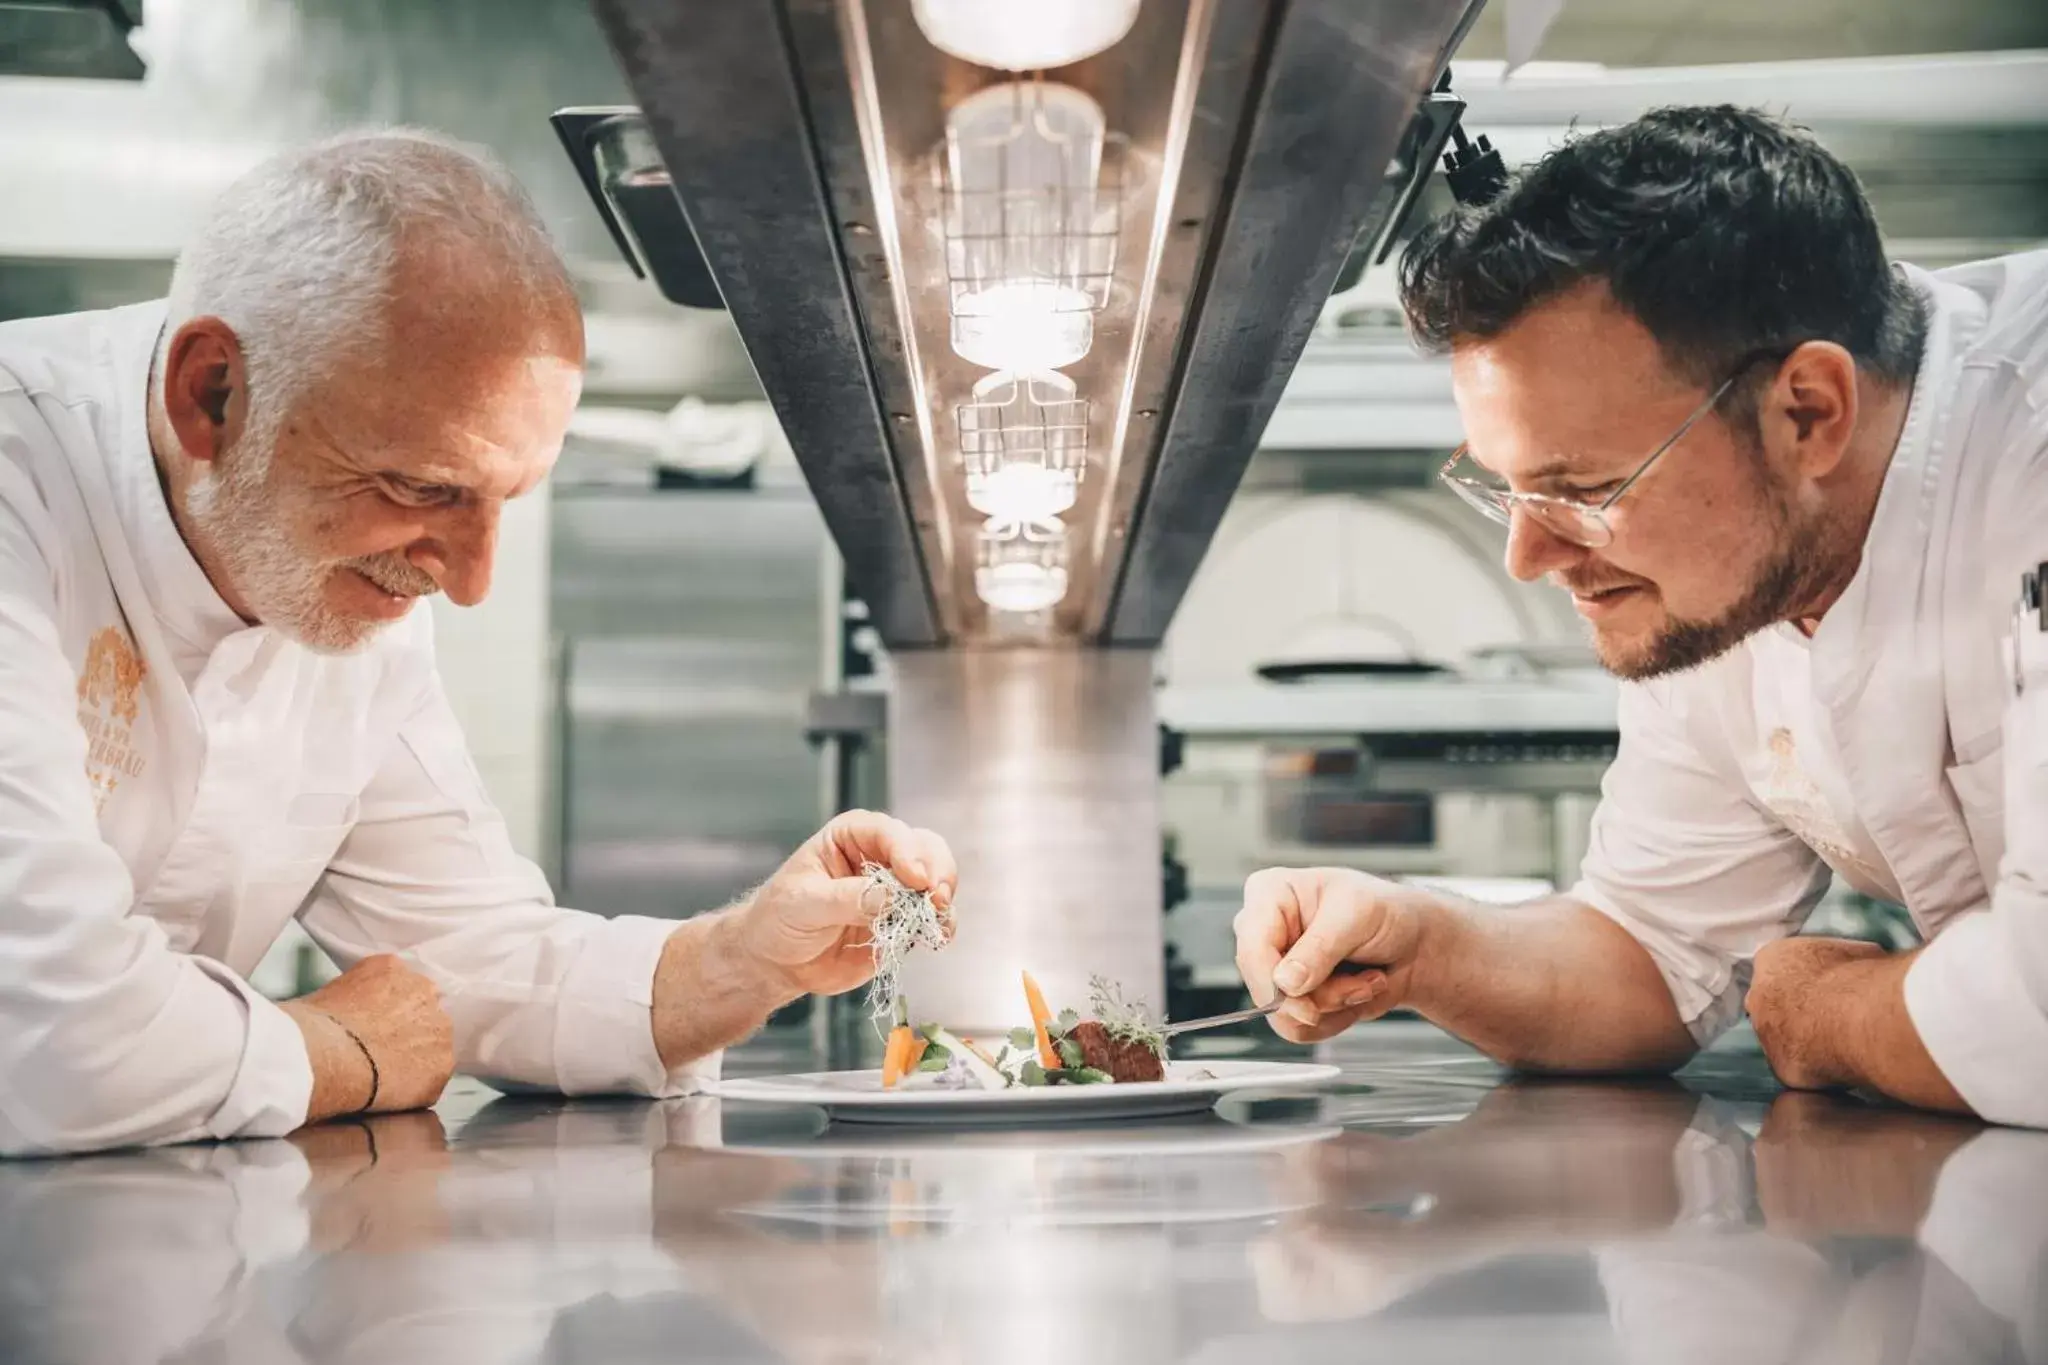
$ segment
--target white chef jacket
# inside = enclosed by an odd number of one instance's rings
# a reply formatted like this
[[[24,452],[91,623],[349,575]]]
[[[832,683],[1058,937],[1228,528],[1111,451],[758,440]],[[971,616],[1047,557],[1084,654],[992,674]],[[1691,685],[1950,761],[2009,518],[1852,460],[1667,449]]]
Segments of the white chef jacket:
[[[458,1067],[470,1074],[570,1092],[685,1093],[718,1059],[666,1073],[653,1043],[649,1014],[654,968],[673,921],[558,910],[538,869],[516,854],[469,758],[434,665],[430,612],[421,607],[355,656],[322,657],[229,611],[183,543],[162,496],[144,425],[148,370],[165,311],[158,303],[0,325],[0,1154],[286,1133],[305,1121],[312,1076],[298,1027],[245,980],[292,916],[344,967],[376,952],[399,952],[436,982],[454,1025]]]
[[[1630,930],[1657,961],[1683,1017],[1703,1044],[1740,1014],[1752,956],[1765,943],[1798,930],[1836,872],[1858,888],[1903,902],[1930,943],[1907,973],[1906,1004],[1919,1035],[1951,1083],[1983,1117],[2048,1127],[2048,774],[2048,715],[2026,724],[2014,707],[2010,654],[2020,573],[2048,558],[2048,252],[2032,252],[1934,273],[1908,272],[1932,307],[1926,352],[1855,579],[1808,640],[1770,630],[1698,670],[1621,688],[1619,754],[1607,775],[1576,894]],[[2019,789],[2035,774],[2030,805],[2007,802],[2007,768]]]

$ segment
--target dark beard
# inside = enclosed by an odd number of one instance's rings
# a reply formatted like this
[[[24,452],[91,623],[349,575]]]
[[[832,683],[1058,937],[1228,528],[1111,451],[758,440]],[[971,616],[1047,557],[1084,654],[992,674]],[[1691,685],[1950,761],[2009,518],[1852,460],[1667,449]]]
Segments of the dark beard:
[[[1595,635],[1595,648],[1603,668],[1623,680],[1640,681],[1692,669],[1716,659],[1756,633],[1781,621],[1798,619],[1805,609],[1847,583],[1857,569],[1861,555],[1839,551],[1831,527],[1813,526],[1791,531],[1788,517],[1780,513],[1779,552],[1763,565],[1741,598],[1715,620],[1670,620],[1647,645],[1623,652],[1609,648]]]

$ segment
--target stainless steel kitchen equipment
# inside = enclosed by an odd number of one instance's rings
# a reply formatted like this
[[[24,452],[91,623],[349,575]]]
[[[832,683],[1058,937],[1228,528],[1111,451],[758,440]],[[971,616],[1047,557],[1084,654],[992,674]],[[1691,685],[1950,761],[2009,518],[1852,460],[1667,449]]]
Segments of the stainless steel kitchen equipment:
[[[28,76],[140,81],[145,75],[145,64],[129,43],[129,36],[143,21],[143,0],[0,0],[0,76]]]
[[[1257,748],[1263,756],[1263,828],[1218,830],[1211,824],[1180,829],[1185,838],[1200,835],[1210,881],[1230,848],[1253,864],[1311,861],[1368,866],[1381,873],[1539,875],[1553,887],[1571,884],[1584,857],[1590,811],[1618,745],[1616,683],[1595,668],[1574,668],[1525,676],[1358,679],[1286,686],[1164,688],[1158,695],[1159,721],[1171,747],[1207,770],[1213,753]],[[1512,866],[1507,848],[1492,846],[1492,866],[1460,867],[1457,849],[1471,845],[1470,830],[1456,841],[1438,817],[1443,797],[1512,797],[1534,803],[1540,835],[1522,855],[1536,861]],[[1392,818],[1411,806],[1418,817],[1411,827]]]
[[[0,1353],[13,1365],[142,1360],[597,1362],[886,1360],[907,1365],[1055,1360],[1067,1365],[1234,1365],[1249,1361],[2039,1360],[2040,1266],[2048,1250],[2048,1135],[1776,1087],[1755,1046],[1703,1056],[1684,1081],[1515,1078],[1427,1026],[1379,1023],[1333,1048],[1347,1083],[1324,1096],[1243,1096],[1200,1118],[1016,1132],[821,1124],[814,1111],[691,1100],[641,1105],[459,1092],[433,1112],[371,1115],[296,1137],[0,1164]]]
[[[970,1027],[1008,1024],[1019,1007],[991,985],[1027,959],[1050,985],[1101,972],[1158,1001],[1162,954],[1157,823],[1137,785],[1156,781],[1148,657],[1163,635],[1325,301],[1354,249],[1382,244],[1454,114],[1437,86],[1477,0],[1152,0],[1023,9],[914,0],[736,0],[690,8],[653,0],[597,0],[596,10],[639,102],[636,110],[570,110],[556,125],[630,259],[682,302],[698,256],[741,335],[893,666],[889,795],[898,814],[937,825],[961,846],[967,907],[944,973],[912,981],[921,1007]],[[679,241],[675,203],[696,250]]]

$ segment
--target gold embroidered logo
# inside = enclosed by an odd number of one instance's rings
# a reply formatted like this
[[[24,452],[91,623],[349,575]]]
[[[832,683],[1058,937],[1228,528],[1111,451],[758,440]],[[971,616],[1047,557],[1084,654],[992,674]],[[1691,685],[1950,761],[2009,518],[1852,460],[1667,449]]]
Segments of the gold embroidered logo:
[[[89,642],[85,663],[77,684],[78,719],[89,740],[86,770],[95,792],[96,807],[102,808],[122,779],[140,775],[145,761],[135,748],[132,729],[138,717],[140,685],[148,670],[129,640],[115,627],[106,627],[95,634]]]
[[[1856,872],[1880,884],[1883,879],[1859,856],[1828,799],[1799,764],[1791,731],[1783,726],[1772,730],[1768,742],[1774,760],[1772,773],[1764,795],[1765,803],[1790,830],[1834,869]]]

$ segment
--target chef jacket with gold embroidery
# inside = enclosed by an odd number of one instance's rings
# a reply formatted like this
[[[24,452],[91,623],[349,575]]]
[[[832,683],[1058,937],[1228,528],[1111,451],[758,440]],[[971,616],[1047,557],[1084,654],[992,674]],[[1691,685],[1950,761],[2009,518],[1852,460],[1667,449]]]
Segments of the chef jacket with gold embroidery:
[[[299,1029],[246,978],[293,916],[344,968],[372,953],[397,952],[436,981],[453,1022],[459,1068],[472,1075],[569,1092],[683,1093],[717,1058],[669,1074],[656,1052],[649,1017],[654,965],[674,922],[557,909],[538,870],[515,852],[472,763],[435,671],[429,612],[423,605],[356,655],[321,656],[230,612],[182,541],[162,494],[144,423],[151,356],[166,315],[157,303],[0,325],[0,1153],[17,1154],[284,1133],[305,1121],[312,1077]]]
[[[1908,276],[1930,305],[1930,335],[1855,578],[1809,639],[1786,625],[1764,631],[1702,669],[1621,688],[1619,756],[1607,774],[1577,895],[1628,928],[1658,962],[1682,1015],[1702,1043],[1739,1016],[1754,952],[1802,925],[1835,874],[1862,892],[1904,904],[1929,943],[1907,973],[1904,999],[1917,1032],[1948,1079],[1984,1118],[2048,1128],[2048,789],[2048,779],[2048,728],[2016,709],[2012,675],[2013,607],[2023,572],[2048,559],[2048,251]]]

